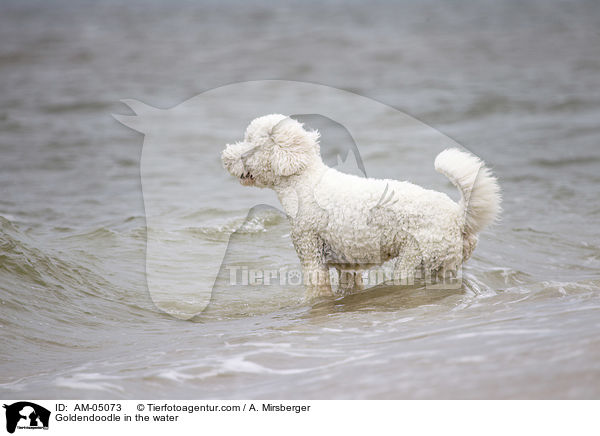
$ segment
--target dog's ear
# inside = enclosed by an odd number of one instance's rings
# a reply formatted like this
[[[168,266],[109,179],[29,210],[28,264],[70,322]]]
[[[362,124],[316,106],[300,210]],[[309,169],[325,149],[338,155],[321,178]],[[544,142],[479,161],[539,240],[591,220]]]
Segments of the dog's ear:
[[[313,157],[316,148],[318,144],[319,133],[315,131],[311,132],[305,131],[300,123],[288,117],[275,125],[271,130],[269,134],[271,140],[273,144],[272,151],[271,167],[275,173],[281,176],[290,176],[298,173],[305,169]]]
[[[282,146],[275,144],[272,156],[271,167],[276,174],[282,176],[289,176],[300,173],[301,171],[305,169],[309,162],[309,157],[306,152],[294,150],[295,147],[283,145]]]

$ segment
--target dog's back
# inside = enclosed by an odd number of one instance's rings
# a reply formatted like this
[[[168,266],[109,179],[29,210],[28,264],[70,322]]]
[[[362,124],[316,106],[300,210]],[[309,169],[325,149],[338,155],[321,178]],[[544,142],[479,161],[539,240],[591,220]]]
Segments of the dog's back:
[[[411,245],[419,251],[421,258],[427,262],[439,260],[446,256],[454,258],[462,256],[461,228],[462,224],[459,205],[450,199],[447,195],[406,182],[384,179],[367,179],[330,169],[324,175],[315,188],[315,201],[320,210],[325,211],[326,222],[321,223],[319,233],[336,257],[349,263],[378,265],[391,258],[403,255],[405,246]]]

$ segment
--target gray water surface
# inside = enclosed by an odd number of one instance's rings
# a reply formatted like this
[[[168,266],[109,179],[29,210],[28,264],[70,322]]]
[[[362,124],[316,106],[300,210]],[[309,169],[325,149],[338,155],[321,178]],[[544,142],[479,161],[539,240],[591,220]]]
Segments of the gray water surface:
[[[0,396],[7,398],[596,398],[600,397],[600,3],[593,2],[532,1],[386,2],[277,3],[257,2],[143,2],[7,1],[0,5],[0,377]],[[465,266],[462,288],[443,292],[385,286],[330,302],[304,302],[301,286],[240,293],[189,321],[176,320],[156,307],[149,296],[145,274],[146,228],[139,163],[144,137],[111,118],[112,113],[130,113],[118,100],[133,97],[160,108],[170,108],[204,91],[232,82],[280,78],[324,84],[368,96],[417,118],[485,159],[499,178],[504,198],[502,223],[482,234],[473,258]],[[224,144],[186,139],[206,156],[206,181],[216,192],[201,210],[187,211],[185,198],[172,215],[194,221],[188,237],[209,256],[214,243],[226,241],[254,204],[278,205],[272,192],[241,187],[220,167],[219,154]],[[264,208],[239,236],[244,258],[265,269],[298,263],[289,241],[289,224],[275,210]],[[418,181],[457,197],[453,188],[433,170],[433,162],[417,148],[399,148],[391,141],[368,145],[360,150],[368,172]],[[246,125],[236,125],[214,136],[239,140]],[[411,176],[409,162],[423,162],[430,170]],[[371,126],[384,133],[389,127],[383,122]],[[336,126],[322,130],[324,142]]]

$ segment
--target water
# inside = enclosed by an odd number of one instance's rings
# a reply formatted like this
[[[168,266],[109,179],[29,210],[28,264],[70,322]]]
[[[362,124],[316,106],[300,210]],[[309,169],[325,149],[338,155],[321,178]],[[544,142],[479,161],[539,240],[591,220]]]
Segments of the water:
[[[13,2],[0,5],[0,325],[1,329],[0,394],[5,398],[597,398],[600,394],[600,239],[598,231],[600,220],[600,6],[593,2],[459,2],[318,4],[143,2]],[[216,301],[203,315],[187,321],[175,319],[156,307],[149,295],[145,277],[146,227],[139,162],[144,137],[113,120],[111,113],[128,113],[119,100],[134,97],[159,108],[170,108],[206,90],[229,83],[272,78],[320,83],[366,95],[418,118],[487,160],[499,177],[504,196],[502,223],[484,234],[473,258],[466,264],[462,289],[443,291],[382,287],[331,302],[306,303],[300,287],[256,289]],[[215,144],[200,143],[207,183],[216,192],[201,210],[188,210],[184,198],[172,212],[174,218],[192,221],[188,236],[206,257],[243,222],[251,205],[276,204],[273,193],[240,187],[219,167],[220,137],[239,138],[245,126],[233,125],[229,131],[214,132]],[[267,269],[297,262],[288,240],[289,227],[275,210],[259,209],[250,226],[238,235],[248,261]],[[386,141],[360,150],[369,173],[385,173],[456,194],[434,170],[430,156],[417,148],[394,146]],[[166,302],[162,309],[186,310],[189,300]],[[408,163],[419,162],[428,170],[413,174]],[[391,127],[382,120],[370,127],[385,132]]]

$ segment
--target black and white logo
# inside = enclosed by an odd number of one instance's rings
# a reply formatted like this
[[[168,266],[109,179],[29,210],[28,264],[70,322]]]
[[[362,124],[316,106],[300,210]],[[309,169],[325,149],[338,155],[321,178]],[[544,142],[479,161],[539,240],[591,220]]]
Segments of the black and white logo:
[[[7,405],[2,405],[6,410],[6,430],[10,433],[14,433],[16,429],[48,429],[51,412],[43,407],[31,402],[22,401]]]

